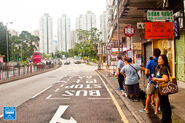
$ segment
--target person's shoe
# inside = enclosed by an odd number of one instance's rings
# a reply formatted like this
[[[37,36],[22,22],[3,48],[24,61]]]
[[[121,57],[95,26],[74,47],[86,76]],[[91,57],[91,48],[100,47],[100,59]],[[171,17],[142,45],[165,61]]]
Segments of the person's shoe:
[[[155,106],[155,103],[153,102],[151,102],[151,106]]]
[[[117,90],[121,90],[119,86],[117,89]]]
[[[133,98],[129,98],[129,100],[133,102],[135,100]]]
[[[139,112],[146,113],[148,114],[149,112],[144,109],[140,109],[142,110],[139,110]]]
[[[127,95],[123,90],[122,95],[126,97],[127,97]]]
[[[125,90],[123,89],[122,89],[119,87],[118,86],[117,90]]]
[[[139,99],[134,99],[134,102],[139,102],[141,100]]]

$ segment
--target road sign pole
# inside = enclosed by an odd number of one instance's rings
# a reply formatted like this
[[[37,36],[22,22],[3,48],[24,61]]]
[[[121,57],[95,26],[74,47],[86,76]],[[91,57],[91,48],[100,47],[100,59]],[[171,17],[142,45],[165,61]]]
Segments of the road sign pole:
[[[117,26],[118,36],[117,34],[118,38],[117,36],[118,40],[118,54],[120,54],[120,33],[119,20],[119,0],[117,0]]]

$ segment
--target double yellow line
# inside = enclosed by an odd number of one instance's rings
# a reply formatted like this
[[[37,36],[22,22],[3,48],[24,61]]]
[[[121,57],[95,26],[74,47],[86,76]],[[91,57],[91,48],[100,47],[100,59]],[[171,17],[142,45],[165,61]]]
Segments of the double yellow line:
[[[105,87],[110,95],[118,111],[122,119],[123,123],[129,123],[128,119],[127,119],[122,110],[120,106],[115,98],[112,93],[108,88],[106,84],[105,83],[105,82],[102,78],[98,73],[96,70],[96,73],[99,77],[103,83]]]

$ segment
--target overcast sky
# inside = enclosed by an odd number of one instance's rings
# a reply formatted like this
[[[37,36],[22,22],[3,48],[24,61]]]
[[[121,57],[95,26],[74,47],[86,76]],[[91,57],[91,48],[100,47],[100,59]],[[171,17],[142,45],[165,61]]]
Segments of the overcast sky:
[[[57,20],[62,14],[66,14],[71,20],[72,28],[75,28],[75,18],[79,16],[81,14],[85,14],[87,10],[92,10],[96,15],[97,19],[97,23],[99,23],[99,15],[102,14],[106,7],[106,0],[0,0],[1,5],[0,10],[0,22],[6,23],[7,22],[13,22],[13,24],[9,25],[8,24],[8,28],[12,28],[20,32],[20,31],[25,30],[31,32],[39,28],[39,18],[45,13],[49,13],[49,14],[53,19],[54,26],[53,31],[54,29],[56,33],[56,26]]]

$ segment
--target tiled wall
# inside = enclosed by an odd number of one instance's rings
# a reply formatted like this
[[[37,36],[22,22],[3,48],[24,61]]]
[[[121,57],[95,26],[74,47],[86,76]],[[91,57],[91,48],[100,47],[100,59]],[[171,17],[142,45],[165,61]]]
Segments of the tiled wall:
[[[177,80],[184,81],[185,83],[185,60],[184,62],[185,58],[185,32],[181,32],[180,39],[175,41],[176,45],[176,74]]]

